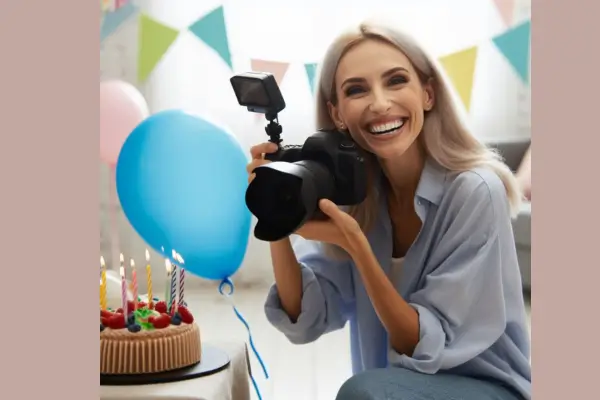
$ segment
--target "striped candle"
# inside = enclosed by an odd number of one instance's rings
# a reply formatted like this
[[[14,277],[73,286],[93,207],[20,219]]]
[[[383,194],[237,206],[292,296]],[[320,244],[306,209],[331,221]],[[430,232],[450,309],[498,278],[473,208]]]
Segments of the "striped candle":
[[[132,287],[134,306],[134,310],[132,310],[132,312],[136,310],[137,310],[138,302],[138,292],[137,273],[135,267],[135,263],[133,259],[130,259],[130,266],[132,270]]]
[[[184,303],[184,297],[185,275],[185,270],[183,266],[184,262],[182,258],[178,253],[177,255],[177,259],[180,264],[179,286],[179,294],[178,305],[183,307]]]
[[[106,268],[104,259],[101,255],[100,259],[101,265],[101,270],[100,293],[100,305],[102,310],[106,310],[107,308],[107,291]]]
[[[165,261],[165,265],[167,274],[167,277],[165,287],[165,303],[170,304],[169,294],[170,294],[171,279],[172,271],[173,268],[171,263],[170,260],[166,259]]]
[[[122,295],[122,306],[125,322],[126,324],[127,320],[128,313],[127,306],[127,288],[125,276],[125,270],[123,265],[121,265],[120,270],[121,279]]]
[[[179,268],[175,265],[173,265],[173,271],[171,275],[170,298],[169,297],[168,309],[170,313],[173,313],[175,309],[177,302],[177,284],[178,270]]]
[[[152,308],[153,303],[152,282],[151,272],[150,257],[148,249],[147,248],[145,252],[146,260],[146,269],[147,281],[148,303],[148,308]]]

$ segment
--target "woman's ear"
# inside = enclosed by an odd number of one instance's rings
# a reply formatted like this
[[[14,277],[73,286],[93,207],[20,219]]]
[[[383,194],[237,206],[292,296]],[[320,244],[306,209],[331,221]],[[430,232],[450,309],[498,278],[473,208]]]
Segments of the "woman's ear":
[[[345,126],[341,118],[339,111],[340,110],[329,101],[327,103],[329,114],[331,118],[334,123],[336,128],[341,130],[345,129]]]
[[[430,78],[427,83],[423,85],[424,92],[423,103],[423,109],[426,111],[430,111],[433,107],[435,100],[432,77]]]

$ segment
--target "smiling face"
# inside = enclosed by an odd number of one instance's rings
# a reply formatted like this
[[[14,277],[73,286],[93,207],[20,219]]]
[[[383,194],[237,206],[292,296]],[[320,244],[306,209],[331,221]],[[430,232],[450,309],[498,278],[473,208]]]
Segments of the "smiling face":
[[[395,46],[380,40],[368,39],[351,48],[341,59],[335,75],[336,104],[329,103],[329,110],[333,120],[339,129],[347,129],[359,145],[382,159],[398,157],[408,150],[419,135],[423,127],[424,113],[433,107],[433,92],[430,84],[423,84],[408,58]]]

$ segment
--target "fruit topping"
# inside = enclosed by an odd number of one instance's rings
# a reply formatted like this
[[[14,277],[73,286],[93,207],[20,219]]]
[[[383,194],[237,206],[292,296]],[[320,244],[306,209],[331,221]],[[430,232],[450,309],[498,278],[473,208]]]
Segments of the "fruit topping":
[[[156,303],[154,309],[158,312],[162,314],[167,312],[167,305],[164,301],[160,301]]]
[[[190,324],[194,321],[194,317],[193,316],[188,309],[184,306],[180,306],[178,309],[178,312],[180,316],[183,323]]]
[[[102,332],[105,328],[105,327],[101,322],[100,327],[100,332]]]
[[[159,316],[154,318],[153,318],[151,322],[156,329],[161,329],[165,328],[169,326],[171,322],[171,319],[169,315],[165,313],[164,313]]]
[[[115,313],[113,316],[108,319],[108,323],[107,326],[112,329],[122,329],[126,327],[124,316],[123,314]]]
[[[140,331],[141,330],[141,326],[137,324],[130,324],[127,328],[130,332],[135,333]]]
[[[175,313],[175,314],[171,319],[171,324],[176,326],[181,324],[181,318],[179,314],[180,313]]]
[[[134,313],[130,313],[128,316],[127,323],[129,325],[135,324],[136,320]]]

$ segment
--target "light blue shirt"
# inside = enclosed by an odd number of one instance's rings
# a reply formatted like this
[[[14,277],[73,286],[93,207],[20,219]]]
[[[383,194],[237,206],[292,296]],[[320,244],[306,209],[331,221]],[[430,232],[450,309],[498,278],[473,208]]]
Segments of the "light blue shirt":
[[[350,322],[352,364],[354,374],[372,368],[401,367],[430,374],[442,371],[479,378],[498,380],[519,392],[527,399],[531,399],[530,342],[520,274],[507,197],[502,181],[493,171],[481,168],[454,175],[428,159],[422,173],[415,197],[416,211],[423,224],[417,238],[407,253],[396,289],[419,314],[420,339],[411,357],[397,353],[390,346],[388,336],[373,307],[353,260],[337,261],[325,256],[321,244],[299,238],[294,244],[294,250],[302,269],[303,291],[301,314],[294,324],[282,309],[276,286],[272,287],[266,300],[265,309],[267,319],[295,345],[313,342],[325,333],[340,329]],[[392,228],[384,195],[380,197],[379,217],[367,236],[381,267],[389,274],[392,260]]]

